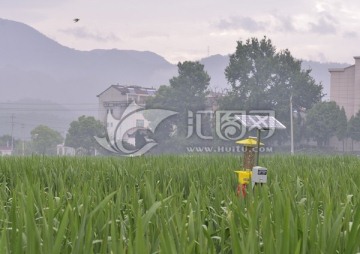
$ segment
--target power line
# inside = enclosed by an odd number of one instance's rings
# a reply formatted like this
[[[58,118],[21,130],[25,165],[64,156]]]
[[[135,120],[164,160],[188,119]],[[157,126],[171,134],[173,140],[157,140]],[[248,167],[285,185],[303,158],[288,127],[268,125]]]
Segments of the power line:
[[[13,102],[0,102],[0,105],[42,105],[46,106],[50,105],[55,106],[72,105],[98,105],[98,103],[88,103],[84,102],[78,103],[33,103]]]
[[[87,108],[83,109],[79,108],[75,109],[52,109],[46,108],[48,109],[34,108],[0,108],[0,111],[6,111],[25,112],[82,112],[86,111],[93,112],[103,111],[105,110],[100,110],[97,108]]]

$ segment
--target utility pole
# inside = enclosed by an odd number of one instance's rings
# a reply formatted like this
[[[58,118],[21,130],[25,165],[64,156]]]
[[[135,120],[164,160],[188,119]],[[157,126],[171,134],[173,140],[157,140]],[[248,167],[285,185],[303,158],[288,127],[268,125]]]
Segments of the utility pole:
[[[25,139],[24,128],[24,124],[22,124],[22,132],[23,136],[22,141],[22,156],[26,155],[25,154]]]
[[[292,95],[291,93],[290,100],[290,130],[291,134],[290,132],[291,138],[291,155],[294,155],[294,144],[293,127],[293,110],[292,99]]]
[[[13,113],[12,112],[11,119],[11,153],[13,153],[14,145],[14,139],[13,135],[14,129],[14,119],[15,117]]]

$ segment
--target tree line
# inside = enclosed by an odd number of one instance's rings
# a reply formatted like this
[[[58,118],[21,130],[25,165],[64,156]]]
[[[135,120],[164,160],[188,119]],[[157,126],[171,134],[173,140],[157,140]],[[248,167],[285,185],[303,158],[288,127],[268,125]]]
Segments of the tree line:
[[[295,140],[298,144],[302,140],[315,140],[319,146],[326,146],[331,136],[337,136],[340,141],[348,137],[360,142],[360,111],[348,121],[344,109],[339,107],[335,102],[323,102],[323,87],[321,83],[317,83],[311,75],[311,69],[301,69],[301,60],[294,58],[288,49],[277,50],[270,39],[265,36],[262,39],[250,38],[244,41],[238,41],[235,51],[229,58],[229,63],[224,72],[229,88],[221,93],[215,100],[216,110],[241,110],[245,111],[258,110],[270,110],[276,113],[275,117],[288,127],[285,131],[277,132],[269,139],[269,143],[281,145],[289,141],[290,131],[290,101],[293,107]],[[149,98],[146,102],[146,108],[151,108],[171,110],[178,112],[176,116],[171,117],[160,124],[156,132],[150,137],[159,141],[158,151],[166,151],[181,152],[185,146],[197,144],[221,144],[225,141],[214,138],[210,141],[202,139],[194,135],[189,138],[189,112],[199,112],[208,110],[213,105],[209,105],[210,82],[211,78],[199,61],[185,61],[178,63],[178,75],[170,79],[168,85],[161,85],[154,96]],[[53,153],[50,148],[64,140],[64,144],[76,148],[84,148],[87,155],[99,147],[93,137],[104,134],[105,129],[102,123],[89,116],[82,116],[71,124],[66,137],[62,138],[60,134],[46,126],[38,126],[31,133],[34,148],[37,153],[44,154]],[[203,114],[201,118],[201,132],[204,137],[214,136],[215,123],[212,114]],[[136,135],[140,139],[137,143],[143,145],[145,141],[144,136]],[[196,129],[200,122],[195,120],[191,127]]]
[[[224,69],[224,74],[230,87],[224,94],[217,99],[217,110],[242,110],[246,112],[258,110],[275,112],[275,117],[287,127],[286,131],[277,131],[267,141],[274,145],[281,145],[289,141],[290,135],[290,103],[292,103],[293,113],[295,144],[312,140],[316,142],[318,147],[327,146],[331,137],[336,136],[340,141],[349,138],[360,142],[360,112],[348,121],[344,109],[339,107],[335,102],[326,102],[321,100],[324,96],[322,84],[315,81],[311,74],[311,69],[302,69],[301,65],[302,61],[293,57],[289,49],[277,50],[270,39],[265,36],[261,38],[250,38],[245,41],[238,41],[235,52],[231,54],[228,66]],[[209,108],[206,98],[209,92],[210,77],[201,63],[188,61],[178,64],[178,76],[171,79],[169,85],[161,86],[156,96],[148,100],[147,107],[169,109],[179,112],[178,116],[167,122],[167,128],[157,134],[159,139],[166,140],[170,144],[162,150],[168,151],[171,143],[175,143],[178,151],[183,146],[194,144],[204,144],[204,140],[198,140],[196,136],[190,140],[186,139],[188,124],[187,111],[195,112]],[[202,119],[203,134],[214,132],[214,126],[210,119]],[[173,130],[172,126],[176,126],[177,134],[175,138],[171,134]],[[225,144],[215,139],[209,144]],[[197,123],[193,123],[195,129]]]

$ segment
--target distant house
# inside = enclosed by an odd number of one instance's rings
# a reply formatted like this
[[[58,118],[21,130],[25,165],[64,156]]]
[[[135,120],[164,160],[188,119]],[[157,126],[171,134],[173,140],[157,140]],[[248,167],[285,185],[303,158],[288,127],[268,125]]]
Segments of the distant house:
[[[71,147],[65,146],[64,144],[60,144],[58,145],[57,146],[57,155],[60,156],[75,156],[75,149]]]
[[[7,147],[0,147],[0,156],[8,156],[12,155],[12,151],[11,147],[9,147],[5,146]]]
[[[113,140],[116,131],[119,131],[118,122],[124,118],[123,114],[125,110],[135,110],[136,105],[144,108],[146,100],[150,97],[155,95],[157,89],[151,88],[147,88],[136,86],[112,85],[97,96],[99,100],[99,120],[107,127],[109,139]],[[141,111],[138,111],[126,116],[126,121],[120,127],[127,130],[127,134],[122,137],[122,140],[130,144],[135,145],[135,132],[138,130],[143,130],[148,128],[149,122],[144,116]],[[111,117],[107,117],[109,113]],[[133,102],[137,105],[132,104]]]
[[[105,122],[106,120],[107,112],[111,112],[115,118],[120,118],[123,112],[130,103],[133,102],[140,106],[145,106],[146,99],[150,97],[155,95],[157,89],[151,88],[145,88],[137,86],[112,85],[97,96],[99,100],[99,120]]]

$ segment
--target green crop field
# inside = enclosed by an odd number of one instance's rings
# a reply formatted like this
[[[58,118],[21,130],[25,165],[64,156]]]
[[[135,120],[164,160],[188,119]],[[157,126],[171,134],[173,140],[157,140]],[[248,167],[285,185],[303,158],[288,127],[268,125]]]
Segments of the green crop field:
[[[236,196],[237,179],[234,170],[240,169],[241,162],[238,156],[144,156],[135,158],[102,158],[0,157],[0,253],[137,253],[325,253],[360,253],[360,160],[355,157],[336,157],[270,156],[261,158],[260,164],[268,168],[268,184],[249,190],[246,198]]]

